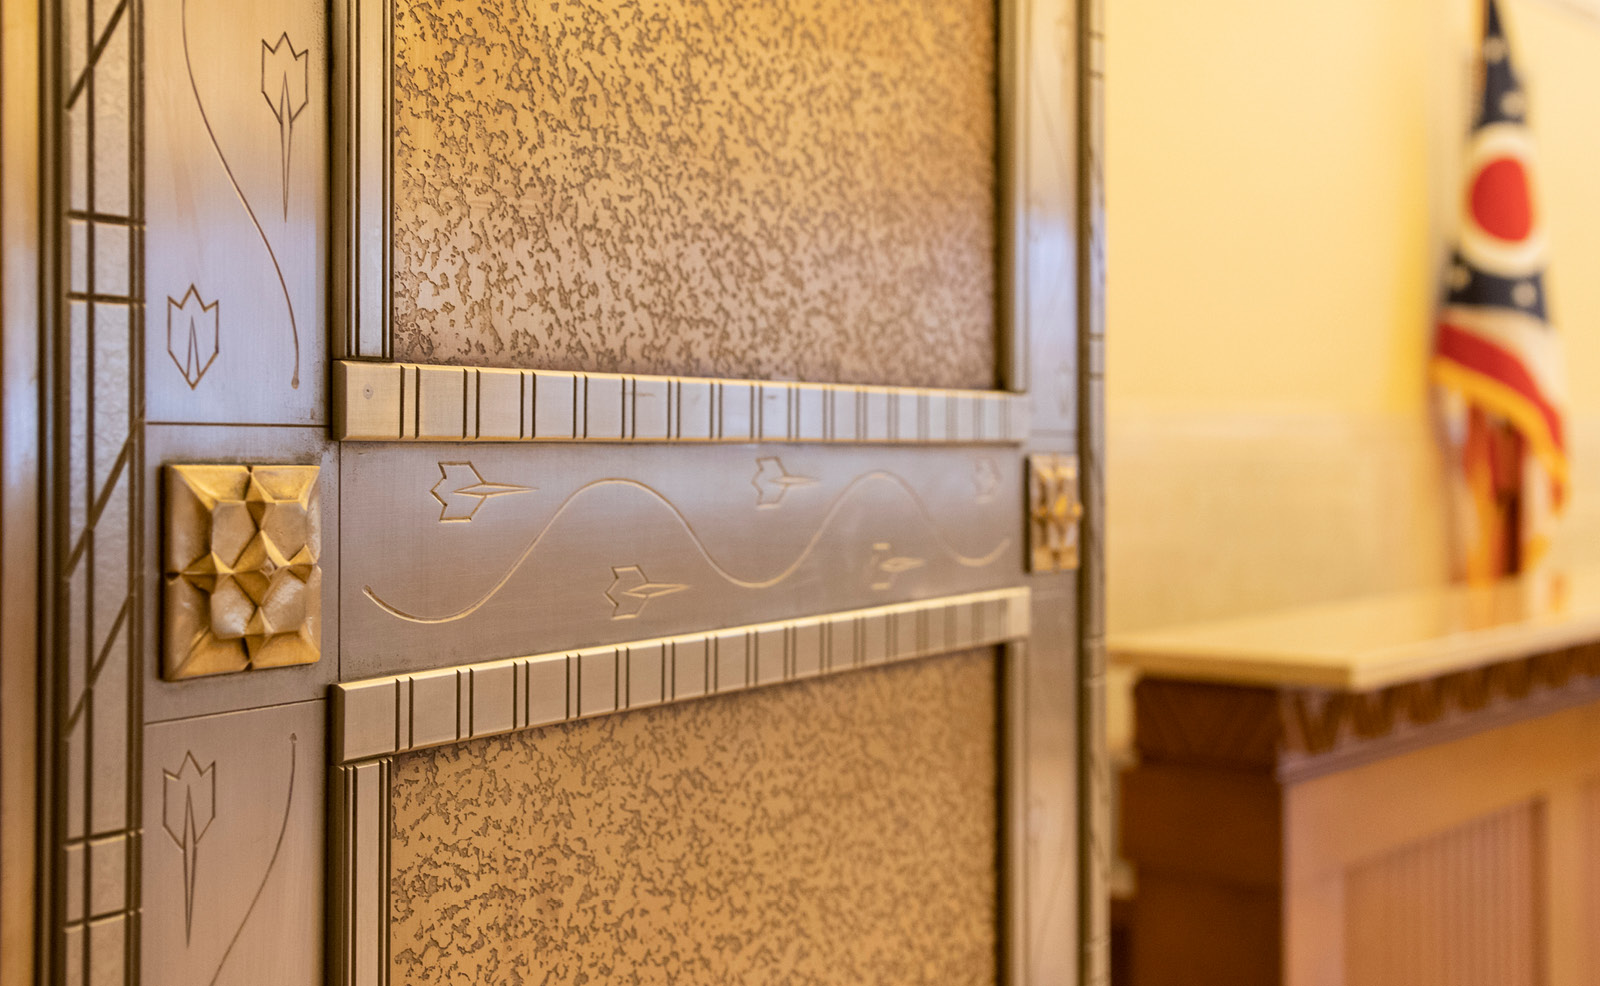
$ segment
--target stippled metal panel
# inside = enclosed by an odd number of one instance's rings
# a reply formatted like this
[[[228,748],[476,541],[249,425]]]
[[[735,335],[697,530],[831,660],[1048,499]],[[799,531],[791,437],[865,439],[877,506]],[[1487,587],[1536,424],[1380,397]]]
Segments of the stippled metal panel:
[[[866,383],[985,389],[996,384],[995,3],[991,0],[769,0],[758,5],[725,0],[638,7],[604,0],[528,3],[521,0],[395,0],[393,202],[395,356],[400,360],[587,371]]]

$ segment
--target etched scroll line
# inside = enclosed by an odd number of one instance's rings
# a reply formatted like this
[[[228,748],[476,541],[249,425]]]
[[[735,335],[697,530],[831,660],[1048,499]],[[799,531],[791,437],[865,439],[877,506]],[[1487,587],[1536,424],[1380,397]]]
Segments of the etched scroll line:
[[[648,485],[635,480],[612,477],[595,480],[581,487],[566,498],[521,554],[485,594],[465,608],[443,616],[429,617],[405,612],[380,597],[370,584],[363,586],[363,594],[389,615],[408,622],[431,625],[450,623],[470,616],[485,605],[506,586],[527,561],[548,533],[575,502],[591,490],[607,486],[623,486],[641,490],[666,507],[683,527],[697,553],[724,580],[737,587],[749,589],[768,589],[780,584],[800,569],[818,547],[833,521],[855,491],[870,482],[889,482],[911,500],[918,514],[945,551],[962,567],[981,568],[992,564],[1012,545],[1012,538],[1005,538],[983,556],[968,556],[959,551],[940,530],[925,502],[902,477],[885,471],[874,471],[854,478],[833,500],[808,542],[790,564],[769,577],[758,579],[741,578],[717,561],[681,510],[666,496]]]
[[[214,973],[207,986],[216,986],[225,966],[263,894],[280,856],[289,826],[293,803],[297,756],[297,734],[290,733],[290,766],[287,796],[280,830],[273,851],[258,887],[220,959]]]

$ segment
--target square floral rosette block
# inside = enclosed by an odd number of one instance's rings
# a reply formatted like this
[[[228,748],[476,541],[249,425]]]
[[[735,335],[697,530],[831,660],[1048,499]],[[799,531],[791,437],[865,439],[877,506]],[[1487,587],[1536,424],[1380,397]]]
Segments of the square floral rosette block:
[[[164,555],[165,627],[163,677],[172,680],[272,667],[315,663],[320,657],[321,601],[319,467],[300,465],[171,465],[165,468],[165,532]]]

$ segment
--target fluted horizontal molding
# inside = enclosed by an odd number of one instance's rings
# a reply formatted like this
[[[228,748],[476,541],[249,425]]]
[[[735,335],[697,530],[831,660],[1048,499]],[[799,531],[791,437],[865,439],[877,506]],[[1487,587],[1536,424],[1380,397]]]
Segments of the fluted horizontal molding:
[[[334,761],[347,763],[563,722],[1022,639],[1029,633],[1029,589],[1012,588],[787,620],[337,684],[333,688]]]
[[[942,444],[1019,444],[1029,429],[1027,397],[1010,392],[712,379],[350,361],[336,362],[333,377],[335,438],[351,441],[423,441],[788,442]]]

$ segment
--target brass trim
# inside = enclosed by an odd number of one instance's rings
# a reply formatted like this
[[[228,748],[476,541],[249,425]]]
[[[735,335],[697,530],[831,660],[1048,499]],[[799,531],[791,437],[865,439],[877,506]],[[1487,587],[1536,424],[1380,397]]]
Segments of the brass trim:
[[[1078,573],[1079,747],[1078,795],[1080,872],[1079,877],[1079,981],[1086,986],[1106,986],[1110,981],[1110,901],[1113,848],[1111,806],[1114,779],[1107,742],[1104,548],[1105,526],[1103,462],[1105,449],[1104,362],[1106,317],[1107,224],[1104,179],[1105,0],[1075,0],[1075,91],[1077,126],[1077,245],[1076,268],[1078,295],[1076,406],[1079,461],[1078,488],[1084,515],[1079,532],[1082,560]]]
[[[793,619],[336,684],[332,688],[332,760],[342,764],[585,718],[676,702],[1021,639],[1028,636],[1030,589],[1011,588]]]
[[[1029,432],[1028,398],[1007,392],[732,380],[347,361],[333,364],[334,438],[346,441],[588,441],[807,442],[914,444],[1015,444]]]
[[[40,5],[32,0],[5,0],[0,6],[0,158],[0,329],[0,367],[4,397],[0,411],[0,623],[0,750],[0,875],[0,986],[31,986],[35,981],[36,951],[40,951],[40,892],[51,885],[36,856],[39,808],[49,789],[40,787],[40,687],[47,681],[39,672],[41,548],[49,544],[39,495],[40,447],[41,192],[40,155]]]
[[[334,301],[329,316],[343,325],[331,333],[334,357],[386,360],[391,356],[392,213],[391,118],[392,58],[392,0],[335,0],[331,21],[334,156],[332,245]]]
[[[391,757],[334,767],[329,772],[329,816],[332,828],[328,841],[330,891],[332,895],[327,936],[328,982],[337,986],[388,986],[390,979],[389,835],[391,812]]]

